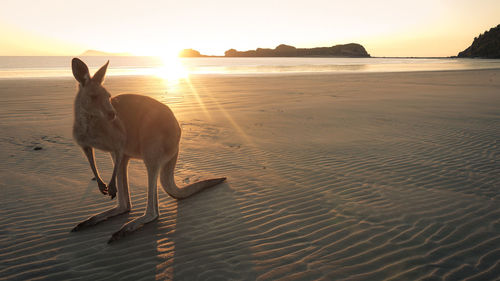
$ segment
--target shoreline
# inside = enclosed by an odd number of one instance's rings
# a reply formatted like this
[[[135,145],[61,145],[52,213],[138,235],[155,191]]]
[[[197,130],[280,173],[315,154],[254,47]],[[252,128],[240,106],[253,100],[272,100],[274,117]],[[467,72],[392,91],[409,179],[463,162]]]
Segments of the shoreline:
[[[189,74],[187,78],[183,78],[171,79],[174,80],[184,80],[192,78],[222,78],[226,77],[228,78],[261,77],[274,76],[278,77],[295,76],[293,77],[302,76],[335,76],[364,75],[405,74],[432,73],[439,73],[443,74],[446,73],[469,72],[494,71],[500,71],[500,67],[494,67],[492,68],[462,69],[434,70],[412,70],[390,71],[314,71],[308,72],[304,71],[292,72],[279,72],[257,73],[201,73]],[[63,80],[74,79],[70,73],[66,76],[54,76],[32,77],[0,77],[0,81],[19,80]],[[161,75],[147,74],[111,74],[107,77],[120,78],[155,78],[169,80],[168,78],[162,78]]]

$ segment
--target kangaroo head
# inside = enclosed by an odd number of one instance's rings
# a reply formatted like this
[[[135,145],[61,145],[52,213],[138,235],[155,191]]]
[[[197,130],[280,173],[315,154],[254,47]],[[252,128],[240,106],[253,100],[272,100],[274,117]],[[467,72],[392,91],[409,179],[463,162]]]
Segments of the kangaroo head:
[[[109,61],[105,64],[91,77],[87,66],[84,62],[77,58],[72,58],[72,71],[75,78],[79,82],[79,87],[74,106],[90,115],[111,120],[113,120],[116,116],[116,112],[111,103],[111,96],[107,90],[102,85]]]

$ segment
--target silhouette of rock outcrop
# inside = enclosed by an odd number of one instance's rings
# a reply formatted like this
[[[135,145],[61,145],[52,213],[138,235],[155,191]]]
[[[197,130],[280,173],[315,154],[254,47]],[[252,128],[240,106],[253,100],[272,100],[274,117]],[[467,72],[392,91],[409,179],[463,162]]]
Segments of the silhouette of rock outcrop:
[[[302,48],[298,48],[284,44],[278,45],[275,49],[261,48],[257,48],[256,50],[242,51],[238,51],[234,49],[231,49],[225,52],[225,57],[370,57],[370,56],[362,45],[354,43],[342,45],[337,45],[330,47]]]
[[[458,54],[458,57],[463,58],[491,58],[500,59],[500,24],[475,38],[471,46],[466,49]]]
[[[206,57],[206,55],[202,55],[199,51],[192,49],[184,49],[179,53],[179,57]]]

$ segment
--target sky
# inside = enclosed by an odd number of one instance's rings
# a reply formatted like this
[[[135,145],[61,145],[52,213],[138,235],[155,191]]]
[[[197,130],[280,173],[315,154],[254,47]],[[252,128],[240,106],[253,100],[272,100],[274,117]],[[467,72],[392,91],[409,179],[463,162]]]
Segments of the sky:
[[[300,1],[254,0],[248,1],[226,0],[197,1],[189,0],[127,0],[115,1],[93,0],[30,0],[2,0],[0,12],[0,55],[77,55],[89,49],[111,52],[126,52],[136,55],[152,55],[165,56],[172,55],[185,48],[192,48],[209,55],[222,55],[227,49],[247,50],[259,47],[273,48],[280,44],[286,44],[301,48],[327,46],[354,42],[362,44],[372,56],[408,56],[421,57],[452,56],[468,47],[476,36],[500,23],[500,1],[496,0],[387,0],[383,1],[369,0],[304,0]]]

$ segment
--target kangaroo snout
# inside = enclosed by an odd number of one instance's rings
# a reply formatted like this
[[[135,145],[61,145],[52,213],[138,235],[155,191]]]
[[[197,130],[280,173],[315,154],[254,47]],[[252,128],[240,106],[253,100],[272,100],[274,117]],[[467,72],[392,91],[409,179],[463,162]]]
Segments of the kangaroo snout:
[[[106,114],[107,119],[110,121],[114,120],[116,117],[116,112],[114,111],[108,111]]]

